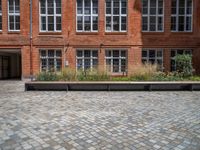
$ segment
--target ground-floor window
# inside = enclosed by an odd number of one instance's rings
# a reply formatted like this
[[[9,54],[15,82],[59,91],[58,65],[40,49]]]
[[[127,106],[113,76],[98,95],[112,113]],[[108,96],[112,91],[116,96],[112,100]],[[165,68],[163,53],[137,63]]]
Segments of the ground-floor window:
[[[84,70],[91,69],[91,70],[95,68],[97,69],[98,65],[98,50],[92,50],[82,49],[78,49],[76,55],[76,62],[77,66],[76,64],[78,70],[80,69]]]
[[[46,49],[41,49],[40,52],[40,70],[43,71],[50,72],[54,72],[61,71],[62,63],[62,54],[61,50],[53,49],[48,50]]]
[[[171,52],[171,71],[176,71],[176,65],[175,56],[178,55],[187,54],[192,55],[192,49],[172,49]]]
[[[106,50],[106,57],[105,55],[106,63],[106,67],[107,71],[114,73],[125,73],[127,70],[127,50]]]
[[[145,64],[155,64],[157,65],[157,69],[160,71],[164,70],[163,69],[163,50],[161,49],[142,49],[142,63]]]

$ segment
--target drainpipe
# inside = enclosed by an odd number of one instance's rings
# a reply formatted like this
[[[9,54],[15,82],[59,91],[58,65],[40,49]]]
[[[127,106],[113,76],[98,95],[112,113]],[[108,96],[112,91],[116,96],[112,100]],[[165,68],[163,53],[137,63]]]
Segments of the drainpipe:
[[[33,74],[32,61],[32,50],[33,46],[32,35],[32,0],[30,0],[30,76],[32,81],[33,79]]]

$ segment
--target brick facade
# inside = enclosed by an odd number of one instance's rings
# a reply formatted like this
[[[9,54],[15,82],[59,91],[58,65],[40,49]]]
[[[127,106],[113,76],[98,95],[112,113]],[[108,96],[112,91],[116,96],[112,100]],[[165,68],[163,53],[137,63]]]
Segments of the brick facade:
[[[98,31],[97,33],[80,33],[76,32],[76,0],[62,0],[62,32],[58,33],[48,32],[43,33],[39,31],[39,0],[33,0],[33,29],[32,46],[29,38],[30,30],[30,19],[29,8],[30,10],[29,0],[20,0],[20,32],[9,32],[8,29],[7,0],[2,0],[2,31],[0,34],[0,49],[21,48],[22,64],[22,77],[29,77],[31,73],[36,74],[40,71],[40,62],[39,49],[44,48],[52,48],[61,49],[64,58],[62,67],[64,67],[64,60],[67,60],[69,67],[76,68],[76,48],[95,48],[99,50],[99,57],[98,59],[101,70],[105,65],[105,49],[112,48],[122,48],[128,50],[128,72],[134,71],[134,66],[141,64],[141,48],[163,48],[163,60],[165,71],[170,71],[170,49],[175,48],[189,48],[193,49],[193,59],[194,67],[197,73],[200,73],[200,66],[199,68],[200,60],[200,8],[200,0],[193,0],[193,32],[171,32],[170,26],[171,18],[171,0],[164,0],[164,32],[141,32],[141,0],[128,0],[128,9],[127,32],[123,33],[118,32],[116,33],[105,33],[105,0],[99,0]]]

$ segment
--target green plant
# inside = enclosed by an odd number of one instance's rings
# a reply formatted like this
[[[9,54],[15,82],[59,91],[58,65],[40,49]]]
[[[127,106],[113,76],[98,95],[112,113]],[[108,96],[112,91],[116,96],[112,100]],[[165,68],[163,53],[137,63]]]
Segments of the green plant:
[[[190,79],[192,81],[200,81],[200,76],[191,76]]]
[[[77,75],[77,79],[80,81],[106,81],[110,79],[110,76],[105,72],[98,71],[97,69],[91,69],[93,70],[89,69],[85,69],[87,70],[78,70]]]
[[[188,54],[182,54],[184,55],[179,55],[175,56],[176,66],[177,70],[180,76],[181,75],[183,77],[188,77],[193,75],[192,59],[192,56]]]
[[[63,69],[61,73],[61,79],[65,81],[75,81],[76,79],[76,70],[74,69],[72,69],[68,67],[67,67]]]
[[[43,72],[39,73],[36,77],[36,80],[39,81],[58,81],[60,78],[60,76],[54,72]]]

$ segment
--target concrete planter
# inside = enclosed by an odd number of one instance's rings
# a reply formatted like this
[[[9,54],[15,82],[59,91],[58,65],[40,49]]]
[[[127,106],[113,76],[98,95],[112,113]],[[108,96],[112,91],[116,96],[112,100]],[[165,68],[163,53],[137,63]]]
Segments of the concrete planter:
[[[200,82],[111,82],[107,81],[109,82],[26,82],[25,85],[25,91],[199,91],[200,89]]]

